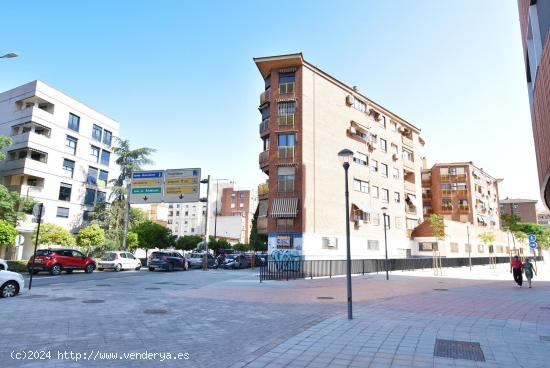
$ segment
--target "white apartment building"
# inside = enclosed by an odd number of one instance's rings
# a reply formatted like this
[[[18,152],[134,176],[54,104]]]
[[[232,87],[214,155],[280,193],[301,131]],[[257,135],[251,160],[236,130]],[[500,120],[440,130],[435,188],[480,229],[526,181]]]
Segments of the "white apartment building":
[[[13,144],[5,149],[6,159],[0,163],[0,175],[3,185],[25,197],[32,198],[44,204],[45,212],[43,218],[43,223],[53,223],[75,232],[87,218],[88,211],[92,210],[95,203],[107,201],[109,194],[108,181],[115,177],[115,158],[112,152],[113,139],[119,134],[119,123],[41,81],[34,81],[0,94],[0,135],[13,137]],[[28,258],[32,252],[31,239],[36,219],[29,217],[27,221],[20,225],[19,230],[25,237],[25,243],[15,251],[15,258]]]

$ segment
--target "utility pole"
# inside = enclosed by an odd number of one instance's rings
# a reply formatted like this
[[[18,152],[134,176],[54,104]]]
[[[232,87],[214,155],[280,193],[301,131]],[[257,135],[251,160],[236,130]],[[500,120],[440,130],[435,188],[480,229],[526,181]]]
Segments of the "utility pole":
[[[130,170],[129,175],[127,186],[127,191],[125,205],[124,222],[124,226],[122,244],[122,249],[125,250],[127,249],[127,244],[128,226],[129,220],[130,204],[131,184],[131,180],[133,172],[133,170]]]
[[[201,180],[201,183],[206,183],[207,185],[207,192],[206,197],[205,199],[201,199],[201,202],[206,202],[205,221],[205,250],[203,264],[203,269],[205,272],[208,268],[208,235],[209,229],[208,225],[209,225],[208,219],[209,215],[209,203],[210,185],[211,177],[209,174],[206,180]]]
[[[469,225],[467,225],[467,234],[468,248],[469,260],[469,264],[470,272],[472,268],[471,255],[471,249],[470,238],[469,229]]]
[[[29,290],[31,290],[32,286],[33,277],[34,271],[34,266],[36,255],[37,247],[39,239],[40,227],[42,220],[43,211],[44,207],[42,202],[36,206],[35,207],[36,211],[33,208],[33,212],[37,212],[37,221],[38,219],[37,231],[36,235],[35,244],[33,256],[33,263],[31,266],[30,278],[29,283]]]

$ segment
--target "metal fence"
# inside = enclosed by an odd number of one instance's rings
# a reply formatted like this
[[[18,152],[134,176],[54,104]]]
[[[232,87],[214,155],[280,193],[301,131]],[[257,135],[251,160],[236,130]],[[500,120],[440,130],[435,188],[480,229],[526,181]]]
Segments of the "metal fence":
[[[343,275],[347,274],[346,260],[294,260],[278,261],[270,260],[264,265],[260,266],[260,282],[267,280],[286,280],[319,277],[329,277]],[[416,258],[388,259],[388,271],[401,271],[419,269],[432,269],[434,264],[433,257],[427,258]],[[351,274],[359,274],[385,272],[385,259],[355,259],[351,261]],[[471,258],[471,262],[472,266],[493,264],[498,263],[510,263],[510,258],[506,256],[502,257],[479,257]],[[439,258],[439,263],[443,268],[448,267],[460,267],[469,266],[469,258]]]

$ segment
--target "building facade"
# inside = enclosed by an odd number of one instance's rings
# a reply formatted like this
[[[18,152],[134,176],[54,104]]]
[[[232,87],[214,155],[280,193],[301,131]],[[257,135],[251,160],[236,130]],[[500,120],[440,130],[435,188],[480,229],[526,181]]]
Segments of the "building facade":
[[[500,229],[500,210],[498,202],[498,184],[501,180],[493,177],[481,169],[476,167],[472,162],[459,162],[457,163],[437,163],[430,169],[422,169],[422,195],[424,214],[426,218],[433,214],[439,214],[446,220],[468,223],[485,228]]]
[[[507,198],[499,200],[501,214],[516,215],[520,218],[519,222],[537,223],[537,210],[536,208],[537,200],[523,199],[511,199]]]
[[[532,124],[541,195],[546,206],[550,208],[550,144],[550,111],[548,107],[550,99],[550,49],[548,40],[550,36],[550,0],[518,0],[519,14],[528,88],[531,112]]]
[[[110,193],[108,185],[109,180],[115,177],[115,160],[112,153],[113,137],[118,136],[119,123],[40,81],[34,81],[0,94],[0,135],[10,136],[14,144],[4,149],[7,158],[0,164],[0,175],[5,186],[25,197],[31,198],[44,204],[43,222],[56,224],[75,232],[87,219],[87,213],[93,209],[95,203],[107,201]],[[26,240],[23,246],[16,250],[14,258],[26,258],[30,256],[32,247],[31,234],[34,228],[36,219],[30,217],[19,227]]]
[[[258,231],[268,235],[268,244],[270,251],[278,249],[288,250],[307,259],[344,259],[346,254],[345,238],[346,232],[344,187],[344,171],[337,152],[345,148],[351,149],[355,153],[349,169],[351,242],[351,254],[353,258],[382,257],[384,253],[384,207],[389,216],[388,241],[389,255],[395,257],[404,257],[410,254],[410,234],[422,219],[420,174],[421,170],[420,150],[424,143],[419,135],[420,130],[392,112],[362,95],[356,88],[348,86],[306,61],[301,54],[254,58],[264,82],[264,90],[260,96],[261,122],[259,126],[262,148],[259,158],[260,169],[268,176],[266,183],[259,185]]]
[[[220,216],[239,216],[243,217],[244,225],[242,237],[243,243],[248,243],[250,238],[250,234],[252,223],[252,219],[257,206],[257,193],[253,190],[237,190],[239,189],[229,187],[223,189],[221,201],[221,207],[219,213]]]
[[[537,223],[544,226],[549,227],[550,227],[550,211],[542,211],[544,212],[539,212],[537,215]]]

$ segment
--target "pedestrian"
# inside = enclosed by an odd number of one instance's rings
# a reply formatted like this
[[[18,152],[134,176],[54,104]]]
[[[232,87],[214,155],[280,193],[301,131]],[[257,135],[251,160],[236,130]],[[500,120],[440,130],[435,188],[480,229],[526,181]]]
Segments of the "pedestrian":
[[[531,282],[531,281],[533,277],[533,272],[536,276],[536,269],[535,269],[533,264],[531,263],[529,258],[526,258],[526,259],[522,266],[524,272],[528,282],[530,288],[532,287]]]
[[[520,261],[518,256],[516,255],[511,262],[510,267],[513,274],[514,280],[520,288],[521,288],[523,280],[522,275],[522,262]]]

